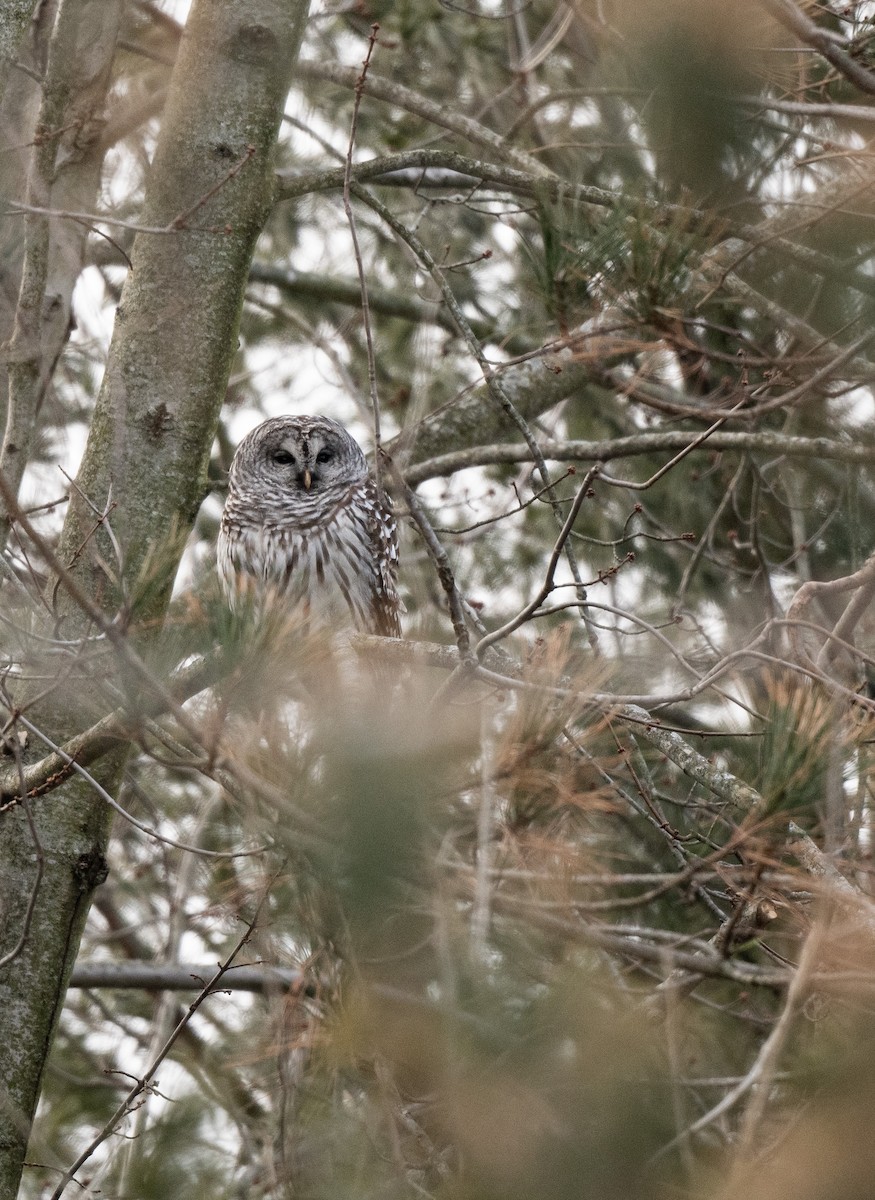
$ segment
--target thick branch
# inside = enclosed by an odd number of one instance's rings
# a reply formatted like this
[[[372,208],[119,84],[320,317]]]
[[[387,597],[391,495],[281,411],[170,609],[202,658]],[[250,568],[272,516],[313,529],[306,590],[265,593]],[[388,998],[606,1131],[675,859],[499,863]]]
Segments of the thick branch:
[[[755,790],[728,771],[720,768],[693,749],[681,735],[671,730],[665,729],[645,710],[635,705],[624,705],[618,713],[622,718],[635,724],[639,732],[687,775],[707,788],[722,799],[737,805],[744,812],[755,812],[763,807],[762,797]]]
[[[626,335],[626,321],[610,310],[588,323],[575,336],[573,350],[566,349],[501,369],[502,388],[520,416],[530,422],[571,396],[586,398],[587,389],[600,381],[600,369],[591,364],[633,353],[641,342]],[[472,388],[462,396],[434,411],[387,446],[387,451],[400,463],[419,462],[462,449],[505,440],[519,435],[518,427],[490,398],[488,387],[485,383]],[[405,474],[411,484],[418,481],[407,468]],[[594,388],[591,398],[595,404],[598,394]]]
[[[362,86],[364,95],[389,103],[421,117],[433,124],[458,134],[470,143],[489,148],[501,159],[537,177],[548,177],[553,173],[534,157],[507,143],[503,137],[480,123],[458,112],[457,107],[431,101],[403,85],[369,72]],[[359,86],[360,70],[322,61],[302,60],[298,66],[302,75],[335,83],[354,91]]]
[[[133,731],[144,718],[161,715],[167,709],[160,696],[142,692],[136,713],[124,707],[110,713],[88,729],[68,740],[61,748],[62,754],[53,752],[23,767],[20,775],[17,767],[0,772],[0,804],[20,799],[22,787],[30,799],[46,794],[60,786],[71,775],[70,758],[81,766],[88,766],[122,744],[130,742]],[[169,681],[168,690],[177,702],[182,703],[215,682],[220,670],[218,661],[199,660],[194,666],[187,668]]]
[[[875,75],[855,59],[802,11],[793,0],[760,0],[780,23],[797,35],[804,43],[814,48],[844,76],[864,92],[875,95]]]
[[[69,985],[76,988],[139,989],[153,991],[200,991],[216,972],[216,964],[163,964],[151,962],[124,962],[80,961],[74,966]],[[286,991],[299,988],[304,978],[300,971],[263,965],[245,965],[229,969],[215,985],[214,992],[240,991],[270,994],[276,991]]]
[[[352,165],[351,178],[356,182],[398,184],[401,171],[408,186],[428,187],[430,171],[453,172],[459,176],[454,186],[461,191],[473,191],[484,184],[492,184],[509,193],[544,200],[616,208],[624,199],[621,193],[589,185],[573,184],[552,174],[545,176],[511,166],[470,158],[450,150],[417,149],[371,159]],[[803,215],[792,205],[756,225],[721,225],[719,246],[709,252],[704,266],[711,260],[728,263],[766,249],[803,268],[836,281],[864,295],[875,296],[875,282],[865,271],[784,236],[818,221],[824,213],[866,189],[858,179],[850,188],[845,180],[838,189],[833,182],[802,200]],[[336,167],[279,172],[277,179],[277,199],[292,199],[319,191],[339,190],[343,185],[345,169]],[[642,201],[642,208],[660,219],[675,215],[714,234],[714,214],[682,205]],[[440,178],[440,186],[446,186],[446,179]]]
[[[836,441],[826,438],[809,438],[773,433],[718,431],[711,435],[702,448],[710,452],[717,450],[742,450],[797,458],[826,459],[855,464],[875,464],[875,447]],[[545,458],[557,462],[601,462],[668,451],[681,450],[694,440],[696,433],[684,430],[669,430],[661,432],[644,433],[598,442],[571,440],[540,439],[540,447]],[[405,472],[408,483],[414,486],[430,478],[443,477],[469,467],[531,462],[532,457],[528,447],[521,442],[477,445],[422,460],[418,459]]]
[[[458,177],[453,185],[461,190],[469,190],[483,183],[494,184],[513,194],[571,200],[603,207],[615,207],[621,199],[619,193],[588,185],[570,184],[552,174],[545,176],[517,166],[497,164],[481,159],[470,158],[456,151],[445,149],[420,148],[372,158],[352,165],[351,177],[355,182],[398,183],[398,172],[416,169],[422,173],[417,183],[429,184],[427,172],[436,169],[443,173],[451,171]],[[286,170],[277,174],[277,200],[292,199],[318,191],[338,190],[342,187],[345,174],[344,168],[331,167],[322,169]]]

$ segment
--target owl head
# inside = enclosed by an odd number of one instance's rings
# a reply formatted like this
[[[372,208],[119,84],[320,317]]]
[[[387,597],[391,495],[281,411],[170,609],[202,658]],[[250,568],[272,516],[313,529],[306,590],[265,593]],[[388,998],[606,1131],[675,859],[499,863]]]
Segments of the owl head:
[[[275,495],[311,497],[356,483],[367,476],[367,466],[363,451],[341,424],[329,418],[309,415],[276,417],[265,421],[245,437],[237,448],[230,469],[230,484],[232,489],[251,491],[263,489]]]

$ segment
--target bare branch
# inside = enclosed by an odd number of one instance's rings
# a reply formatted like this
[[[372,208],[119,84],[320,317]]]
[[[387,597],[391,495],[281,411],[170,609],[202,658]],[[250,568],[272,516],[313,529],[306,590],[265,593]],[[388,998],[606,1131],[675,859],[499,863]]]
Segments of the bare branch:
[[[140,989],[150,991],[204,991],[205,984],[214,992],[244,991],[260,994],[297,989],[305,982],[305,975],[297,970],[261,964],[249,965],[233,965],[217,978],[215,964],[84,961],[80,960],[73,969],[69,986],[73,988]]]
[[[761,0],[765,8],[783,25],[794,33],[806,44],[816,49],[847,79],[864,92],[875,95],[875,75],[867,69],[802,11],[793,0]]]
[[[505,142],[504,138],[492,130],[446,106],[435,103],[406,87],[371,72],[365,82],[364,90],[365,94],[409,111],[440,127],[456,133],[473,144],[489,148],[499,158],[536,177],[548,177],[553,173],[534,157]],[[359,73],[356,69],[343,67],[338,64],[302,59],[299,64],[300,71],[305,76],[339,84],[354,91],[358,85]]]
[[[767,432],[755,433],[725,431],[710,433],[706,446],[712,451],[749,451],[795,458],[825,459],[848,463],[869,464],[875,462],[875,447],[825,438],[811,438]],[[557,462],[606,462],[614,459],[645,455],[661,450],[690,451],[697,435],[681,430],[666,430],[597,442],[569,441],[541,438],[540,449],[545,459]],[[407,468],[405,475],[410,485],[416,485],[428,479],[446,476],[468,467],[531,462],[529,447],[519,442],[480,445],[416,462]]]
[[[232,968],[235,960],[252,937],[263,906],[268,897],[269,887],[264,892],[253,917],[248,923],[245,931],[229,954],[219,964],[181,1018],[165,1044],[103,1127],[78,1156],[51,1194],[51,1200],[59,1200],[69,1183],[75,1179],[76,1172],[86,1163],[100,1145],[115,1132],[121,1120],[132,1111],[139,1097],[145,1093],[161,1064],[166,1058],[194,1015],[209,995],[218,990],[217,986]]]

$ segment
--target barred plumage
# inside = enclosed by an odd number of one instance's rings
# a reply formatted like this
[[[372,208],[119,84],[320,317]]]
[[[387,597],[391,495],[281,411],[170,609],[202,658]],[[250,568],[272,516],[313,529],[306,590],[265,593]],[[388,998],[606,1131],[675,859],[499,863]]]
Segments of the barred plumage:
[[[334,629],[352,624],[358,631],[400,637],[400,602],[396,587],[398,558],[397,527],[389,501],[370,476],[361,448],[339,423],[321,416],[284,417],[268,419],[241,441],[230,467],[229,492],[222,518],[217,550],[218,574],[232,607],[244,596],[282,600],[305,611],[317,625]]]

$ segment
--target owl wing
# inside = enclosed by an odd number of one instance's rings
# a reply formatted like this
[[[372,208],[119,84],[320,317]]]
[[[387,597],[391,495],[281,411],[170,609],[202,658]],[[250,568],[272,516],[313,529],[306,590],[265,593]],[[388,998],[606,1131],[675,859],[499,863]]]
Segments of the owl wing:
[[[398,550],[397,524],[389,497],[378,488],[374,480],[369,475],[362,488],[362,500],[366,509],[368,534],[373,552],[374,574],[374,592],[372,600],[373,632],[384,636],[401,638],[400,614],[404,607],[397,590]]]

